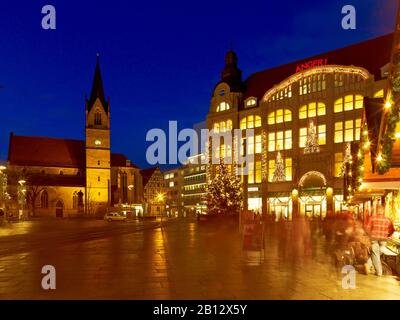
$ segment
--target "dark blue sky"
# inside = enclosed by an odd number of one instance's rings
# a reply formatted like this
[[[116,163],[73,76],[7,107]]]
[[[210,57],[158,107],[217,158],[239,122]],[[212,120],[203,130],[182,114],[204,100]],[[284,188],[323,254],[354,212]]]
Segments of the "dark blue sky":
[[[146,133],[151,128],[168,128],[168,120],[178,120],[179,128],[192,127],[194,123],[203,121],[208,111],[211,91],[219,78],[225,52],[232,42],[245,78],[252,73],[293,60],[351,44],[390,32],[394,29],[396,0],[304,0],[220,1],[216,0],[188,1],[107,1],[46,1],[17,0],[0,2],[0,85],[5,86],[0,91],[0,159],[7,159],[9,131],[19,135],[32,135],[84,139],[84,96],[90,92],[95,63],[96,52],[100,52],[105,94],[111,98],[112,134],[112,152],[123,152],[139,165],[145,167]],[[46,31],[41,28],[41,7],[47,4],[53,4],[57,10],[57,31]],[[346,31],[341,28],[341,7],[347,4],[353,4],[357,10],[357,30]]]

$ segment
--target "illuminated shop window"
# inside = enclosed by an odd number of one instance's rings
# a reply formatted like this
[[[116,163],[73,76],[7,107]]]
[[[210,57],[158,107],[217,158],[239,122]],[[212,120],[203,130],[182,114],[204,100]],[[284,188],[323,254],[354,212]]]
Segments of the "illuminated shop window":
[[[334,142],[337,143],[342,143],[343,141],[343,122],[336,122],[335,125],[335,129]]]
[[[250,115],[240,120],[240,129],[249,129],[254,128],[261,127],[261,117],[256,115]]]
[[[290,110],[288,109],[279,109],[275,111],[270,113],[268,116],[268,124],[271,125],[277,123],[289,122],[292,121],[292,114]]]
[[[275,160],[269,160],[268,163],[268,181],[271,182],[272,182],[275,168]]]
[[[285,177],[286,181],[291,181],[292,179],[292,158],[287,158],[283,161],[285,168],[284,167],[285,173]],[[276,163],[275,160],[269,160],[268,163],[268,181],[271,182],[273,181],[273,177]]]
[[[256,161],[255,174],[255,182],[257,183],[261,183],[262,181],[262,168],[261,161]]]
[[[324,124],[320,125],[318,125],[317,128],[318,144],[322,145],[326,144],[326,125]],[[299,129],[299,146],[300,148],[304,148],[306,144],[308,133],[308,128],[306,127],[304,127]]]
[[[262,139],[261,135],[256,135],[255,138],[255,153],[259,154],[260,153],[262,152]]]
[[[291,181],[292,179],[292,159],[290,158],[286,158],[285,161],[285,175],[286,181]]]
[[[378,91],[374,94],[373,98],[374,97],[375,98],[383,98],[384,96],[384,90],[382,89]]]
[[[229,103],[228,103],[224,101],[220,103],[217,107],[216,111],[218,112],[225,111],[230,109],[230,107]]]
[[[307,105],[303,105],[299,110],[299,119],[303,119],[310,118],[318,116],[321,116],[326,114],[326,107],[324,103],[320,102],[316,103],[317,102],[312,102]]]
[[[360,139],[361,123],[361,119],[359,117],[358,119],[352,120],[348,120],[343,123],[344,122],[336,122],[335,125],[335,131],[334,142],[337,143],[342,143],[343,141],[348,142],[354,141]]]
[[[334,176],[336,177],[340,177],[342,165],[343,163],[343,153],[335,153],[334,171]]]
[[[268,134],[268,151],[270,151],[283,150],[283,149],[287,150],[292,148],[292,130],[288,130],[284,131],[274,132]]]
[[[306,143],[307,137],[307,128],[305,127],[299,129],[299,146],[300,148],[304,148]]]
[[[326,143],[326,125],[324,124],[318,126],[318,144],[321,145],[325,145]]]
[[[363,108],[363,96],[361,95],[347,95],[347,96],[337,99],[334,104],[334,111],[335,113],[345,111],[349,111],[355,109],[359,109]]]

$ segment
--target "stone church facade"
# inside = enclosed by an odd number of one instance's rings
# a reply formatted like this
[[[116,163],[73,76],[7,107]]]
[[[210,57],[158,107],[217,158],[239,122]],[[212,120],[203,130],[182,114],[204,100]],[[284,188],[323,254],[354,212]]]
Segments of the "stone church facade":
[[[143,191],[140,169],[122,154],[111,153],[110,128],[110,102],[105,97],[99,61],[97,60],[90,99],[86,99],[86,107],[85,140],[77,140],[43,137],[19,136],[13,133],[10,134],[8,161],[9,191],[17,198],[20,192],[26,195],[26,203],[20,202],[10,209],[14,212],[20,210],[22,205],[32,215],[61,217],[85,215],[102,215],[113,206],[135,204],[141,204]]]

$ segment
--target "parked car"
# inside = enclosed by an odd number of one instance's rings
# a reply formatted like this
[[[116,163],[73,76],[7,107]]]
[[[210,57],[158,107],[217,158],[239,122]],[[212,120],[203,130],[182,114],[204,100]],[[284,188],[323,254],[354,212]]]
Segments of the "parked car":
[[[116,221],[126,221],[127,217],[116,212],[111,212],[106,214],[105,213],[104,220],[105,220],[109,222]]]

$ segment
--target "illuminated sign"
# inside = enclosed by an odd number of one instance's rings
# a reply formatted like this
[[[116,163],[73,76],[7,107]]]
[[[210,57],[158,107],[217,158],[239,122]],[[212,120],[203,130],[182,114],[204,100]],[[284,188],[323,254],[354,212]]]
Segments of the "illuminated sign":
[[[312,60],[301,64],[296,66],[296,72],[299,72],[313,67],[327,65],[328,63],[327,59],[315,59],[317,60]]]

